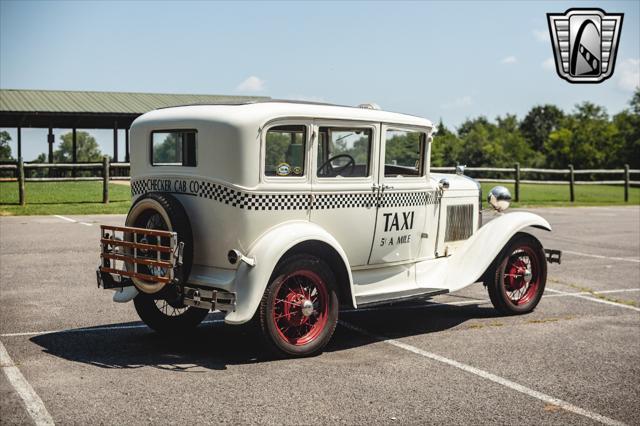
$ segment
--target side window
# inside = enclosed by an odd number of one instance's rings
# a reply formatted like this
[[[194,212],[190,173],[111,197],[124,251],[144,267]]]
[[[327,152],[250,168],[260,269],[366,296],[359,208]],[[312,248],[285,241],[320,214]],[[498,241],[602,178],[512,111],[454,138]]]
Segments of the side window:
[[[196,160],[196,130],[173,130],[171,131],[156,131],[152,132],[151,149],[151,155],[152,165],[157,166],[183,166],[194,167],[197,165]]]
[[[402,177],[411,176],[415,177],[424,175],[424,165],[422,160],[424,156],[424,149],[426,137],[425,133],[421,132],[390,129],[386,131],[385,168],[385,177]]]
[[[306,130],[306,126],[302,125],[289,125],[285,126],[279,126],[270,128],[267,132],[265,146],[265,176],[302,176],[305,174]]]
[[[370,165],[372,134],[372,130],[368,128],[342,128],[320,127],[318,140],[317,177],[335,177],[339,176],[347,178],[352,177],[366,177],[370,175]]]

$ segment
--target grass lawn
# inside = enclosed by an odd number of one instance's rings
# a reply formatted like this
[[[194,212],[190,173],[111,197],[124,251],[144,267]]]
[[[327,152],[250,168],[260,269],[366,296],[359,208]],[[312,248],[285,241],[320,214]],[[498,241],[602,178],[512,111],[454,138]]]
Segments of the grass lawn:
[[[629,202],[624,203],[624,188],[620,185],[575,185],[575,202],[571,204],[570,199],[569,185],[520,184],[520,202],[511,204],[515,207],[550,206],[587,206],[610,205],[636,205],[640,204],[640,188],[630,188],[629,193]],[[493,186],[502,185],[508,188],[515,198],[515,190],[513,184],[482,182],[483,197],[486,201],[486,195]]]
[[[130,187],[124,185],[110,184],[110,203],[106,205],[102,204],[102,182],[26,182],[26,207],[18,206],[18,186],[16,182],[0,182],[0,215],[27,215],[127,213],[130,203]],[[576,185],[576,203],[569,203],[569,185],[544,185],[522,184],[520,192],[521,203],[513,203],[513,207],[546,206],[572,206],[640,204],[640,188],[630,188],[630,203],[623,202],[623,186],[587,185]],[[482,182],[484,196],[496,183]],[[505,184],[511,191],[514,196],[514,185]]]
[[[79,182],[25,182],[25,189],[26,207],[21,207],[18,203],[18,182],[0,182],[0,215],[39,215],[62,214],[94,214],[127,213],[130,205],[130,187],[118,184],[109,184],[110,204],[102,204],[102,181],[81,181]]]

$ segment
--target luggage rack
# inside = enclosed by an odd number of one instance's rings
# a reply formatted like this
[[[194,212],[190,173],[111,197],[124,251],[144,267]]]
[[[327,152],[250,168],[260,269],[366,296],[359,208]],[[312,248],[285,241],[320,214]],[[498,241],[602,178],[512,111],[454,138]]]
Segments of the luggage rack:
[[[182,253],[184,244],[178,241],[177,232],[133,227],[101,225],[101,236],[100,240],[101,250],[101,263],[98,269],[98,285],[106,289],[133,285],[130,278],[136,278],[151,283],[166,284],[172,282],[175,277],[175,268],[182,265]],[[150,273],[139,271],[139,265],[144,265]],[[146,237],[155,237],[155,243],[149,243]]]

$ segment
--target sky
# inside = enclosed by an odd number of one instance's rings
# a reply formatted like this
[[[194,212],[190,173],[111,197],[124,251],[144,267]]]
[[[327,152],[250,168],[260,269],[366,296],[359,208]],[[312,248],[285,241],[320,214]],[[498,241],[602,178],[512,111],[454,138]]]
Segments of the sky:
[[[319,101],[348,105],[375,102],[384,109],[422,116],[454,128],[466,119],[483,115],[491,119],[511,112],[521,118],[535,105],[552,103],[570,112],[578,102],[589,101],[605,106],[611,115],[627,107],[635,86],[640,85],[640,1],[565,2],[561,1],[335,2],[278,2],[136,1],[26,1],[0,0],[0,88],[10,89],[86,90],[243,95],[263,95],[275,98]],[[554,70],[546,13],[561,13],[572,7],[599,7],[608,12],[625,13],[614,75],[602,84],[571,84],[559,78]],[[47,149],[45,130],[23,130],[23,157],[28,161]],[[111,153],[112,130],[93,132],[106,152]]]

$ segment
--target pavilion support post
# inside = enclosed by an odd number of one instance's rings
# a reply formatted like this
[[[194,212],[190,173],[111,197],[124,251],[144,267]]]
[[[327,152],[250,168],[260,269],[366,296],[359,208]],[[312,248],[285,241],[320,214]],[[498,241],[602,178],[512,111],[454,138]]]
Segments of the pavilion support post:
[[[55,137],[53,133],[53,129],[50,127],[48,130],[47,143],[48,141],[48,161],[49,163],[53,163],[53,146],[55,141]]]
[[[127,162],[127,164],[130,160],[129,153],[129,130],[127,127],[125,130],[125,162]]]
[[[76,164],[78,162],[77,159],[77,129],[73,127],[72,132],[72,163]],[[76,167],[72,168],[72,177],[76,177]]]
[[[113,162],[117,163],[118,161],[118,126],[117,122],[114,122],[113,137]]]
[[[53,129],[49,126],[47,139],[48,145],[48,163],[52,164],[53,162],[53,146],[55,141],[55,137],[53,133]],[[51,167],[50,169],[49,167],[48,174],[49,177],[53,177],[54,171]]]
[[[22,157],[19,157],[18,162],[18,173],[19,195],[19,202],[20,206],[25,206],[26,203],[25,198],[25,178],[24,165]]]
[[[22,142],[21,131],[21,127],[17,127],[17,155],[18,159],[21,159],[22,157]]]
[[[103,158],[103,203],[108,205],[109,201],[109,171],[110,165],[109,158],[106,154]]]

